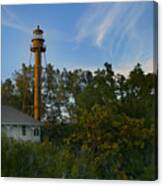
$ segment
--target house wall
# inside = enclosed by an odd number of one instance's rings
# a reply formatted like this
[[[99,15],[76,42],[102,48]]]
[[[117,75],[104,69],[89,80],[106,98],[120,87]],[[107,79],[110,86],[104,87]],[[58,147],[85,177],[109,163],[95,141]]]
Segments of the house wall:
[[[40,142],[40,138],[41,132],[40,127],[28,126],[26,126],[26,134],[24,137],[22,131],[22,126],[18,126],[16,125],[12,126],[6,125],[2,125],[2,129],[1,127],[2,132],[7,133],[5,134],[9,137],[12,137],[17,140],[30,141],[36,142]],[[38,128],[39,132],[39,135],[38,136],[34,136],[34,129],[37,128]]]

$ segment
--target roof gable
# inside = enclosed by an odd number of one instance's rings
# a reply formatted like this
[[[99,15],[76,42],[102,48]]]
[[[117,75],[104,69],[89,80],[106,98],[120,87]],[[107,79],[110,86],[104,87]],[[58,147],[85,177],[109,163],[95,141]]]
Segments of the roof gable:
[[[35,120],[33,118],[26,114],[12,107],[8,106],[1,106],[1,120],[2,124],[11,125],[39,125],[37,126],[43,125],[43,123]]]

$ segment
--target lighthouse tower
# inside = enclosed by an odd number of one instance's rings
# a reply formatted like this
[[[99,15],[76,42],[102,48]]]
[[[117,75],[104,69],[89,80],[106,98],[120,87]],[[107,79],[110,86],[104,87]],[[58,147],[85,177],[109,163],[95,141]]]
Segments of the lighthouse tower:
[[[31,50],[34,54],[34,87],[34,119],[39,121],[41,117],[41,54],[46,51],[46,49],[44,45],[43,32],[44,31],[40,29],[39,24],[35,30],[33,30],[33,32],[32,45]]]

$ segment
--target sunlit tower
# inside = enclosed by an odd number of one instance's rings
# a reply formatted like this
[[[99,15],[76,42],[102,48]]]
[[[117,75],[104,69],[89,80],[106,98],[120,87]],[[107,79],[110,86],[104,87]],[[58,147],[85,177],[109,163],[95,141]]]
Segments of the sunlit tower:
[[[41,64],[41,54],[46,51],[46,49],[44,45],[43,32],[44,31],[40,29],[39,24],[35,30],[33,30],[33,34],[32,43],[31,51],[34,52],[34,85],[34,119],[36,120],[40,120],[41,116],[41,73],[42,69]]]

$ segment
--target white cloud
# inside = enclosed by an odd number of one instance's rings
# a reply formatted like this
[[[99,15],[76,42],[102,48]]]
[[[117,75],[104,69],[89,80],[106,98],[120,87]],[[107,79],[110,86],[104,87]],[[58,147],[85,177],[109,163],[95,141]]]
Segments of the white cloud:
[[[78,25],[78,33],[76,37],[76,39],[78,42],[82,41],[82,40],[90,37],[94,37],[94,44],[95,44],[100,47],[103,41],[107,31],[110,25],[111,27],[113,19],[112,21],[115,9],[109,10],[108,11],[108,7],[107,7],[102,4],[92,4],[94,5],[90,5],[90,6],[80,19]]]
[[[3,17],[2,18],[2,25],[15,29],[20,30],[18,31],[22,31],[29,34],[30,32],[31,34],[31,28],[28,27],[27,24],[26,24],[15,14],[5,6],[2,6]]]
[[[23,18],[18,17],[18,15],[11,11],[8,7],[4,6],[2,6],[3,17],[2,18],[2,25],[6,26],[7,27],[11,27],[9,28],[15,29],[22,32],[32,35],[32,30],[35,29],[31,26],[32,24],[31,22],[30,27],[25,21],[24,23]],[[57,41],[62,42],[67,42],[73,39],[65,32],[58,30],[54,27],[49,27],[49,25],[43,24],[42,24],[44,32],[44,37],[45,37],[47,42],[52,44]],[[34,26],[36,26],[35,24]]]
[[[156,71],[155,66],[156,68],[156,65],[154,61],[152,60],[154,59],[148,59],[143,65],[142,63],[143,70],[144,68],[145,73],[149,73],[150,72],[155,73]]]
[[[127,4],[128,3],[113,3],[108,6],[108,3],[100,3],[102,4],[90,5],[90,7],[84,13],[79,21],[78,26],[78,32],[76,38],[77,41],[80,42],[85,39],[89,39],[91,38],[93,42],[96,46],[101,47],[103,44],[107,36],[110,37],[110,41],[109,46],[114,45],[116,45],[115,49],[116,47],[118,50],[124,38],[127,34],[131,34],[132,36],[131,37],[135,35],[135,26],[144,11],[144,7],[140,5],[135,5],[135,6]]]
[[[129,74],[134,68],[138,62],[135,62],[131,64],[120,65],[116,67],[115,66],[115,70],[114,68],[116,75],[117,73],[122,74],[127,77]],[[156,72],[154,68],[154,64],[153,59],[148,59],[148,60],[140,64],[143,66],[141,66],[145,74],[150,73]]]

